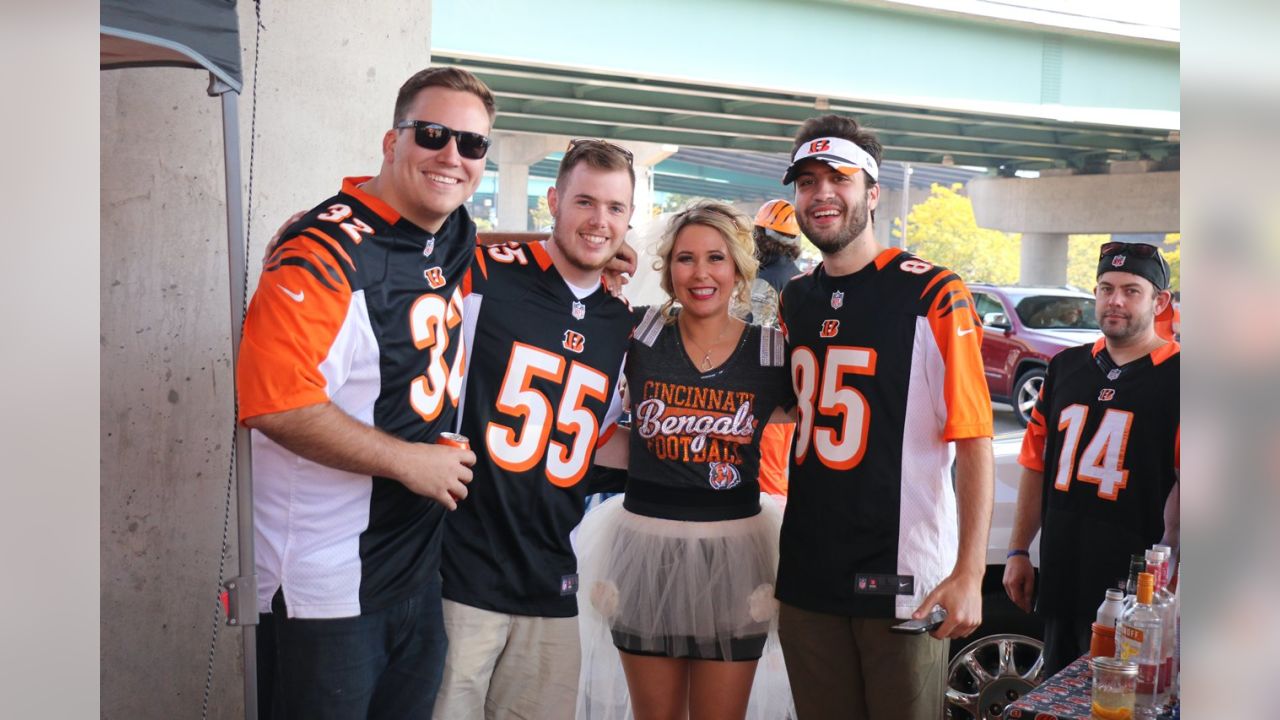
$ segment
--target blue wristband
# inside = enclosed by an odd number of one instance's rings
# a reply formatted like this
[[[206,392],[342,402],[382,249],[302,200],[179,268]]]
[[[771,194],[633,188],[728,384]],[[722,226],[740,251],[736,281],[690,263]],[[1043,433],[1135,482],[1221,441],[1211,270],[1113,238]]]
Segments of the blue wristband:
[[[1030,554],[1028,550],[1022,549],[1012,549],[1014,550],[1009,550],[1006,556],[1006,559],[1011,559],[1016,556],[1025,556],[1029,558]]]

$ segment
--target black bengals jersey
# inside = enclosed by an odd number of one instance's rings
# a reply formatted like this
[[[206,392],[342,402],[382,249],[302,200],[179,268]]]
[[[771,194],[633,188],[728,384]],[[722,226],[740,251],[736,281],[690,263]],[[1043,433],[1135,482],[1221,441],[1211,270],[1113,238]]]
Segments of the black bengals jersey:
[[[467,437],[478,459],[466,499],[448,516],[443,566],[444,598],[500,613],[567,618],[576,615],[576,560],[568,536],[583,516],[587,482],[585,477],[597,447],[607,438],[622,407],[616,392],[633,322],[626,304],[601,288],[579,300],[557,271],[542,243],[477,249],[466,302],[467,374],[458,430]]]
[[[462,279],[473,261],[476,228],[464,208],[455,211],[435,234],[423,230],[359,187],[367,178],[346,178],[340,191],[288,228],[266,264],[246,316],[237,372],[240,419],[329,402],[354,418],[410,442],[432,442],[439,433],[452,427],[462,384]],[[254,506],[260,610],[269,611],[271,597],[281,586],[291,618],[348,617],[392,605],[437,578],[443,510],[436,502],[412,492],[396,480],[349,473],[306,460],[253,431]]]
[[[791,378],[798,402],[798,420],[791,463],[789,495],[781,535],[778,599],[814,612],[863,617],[907,617],[954,567],[958,548],[956,500],[950,470],[953,454],[950,441],[992,435],[992,412],[980,354],[981,329],[969,291],[957,275],[898,249],[888,249],[859,272],[837,277],[828,275],[823,264],[784,287],[780,314],[787,337]]]
[[[720,366],[704,372],[696,368],[687,355],[676,324],[665,325],[657,308],[648,308],[636,329],[626,369],[632,412],[625,507],[636,514],[680,520],[705,521],[749,517],[759,512],[759,437],[775,408],[789,408],[793,402],[787,376],[783,338],[778,330],[748,324],[728,359]]]
[[[1105,338],[1093,344],[1067,349],[1053,358],[1025,435],[1019,463],[1043,473],[1040,589],[1036,608],[1047,615],[1091,617],[1106,590],[1126,578],[1130,554],[1140,554],[1160,541],[1164,531],[1163,507],[1178,477],[1180,437],[1179,344],[1170,342],[1149,355],[1117,367],[1105,348]]]

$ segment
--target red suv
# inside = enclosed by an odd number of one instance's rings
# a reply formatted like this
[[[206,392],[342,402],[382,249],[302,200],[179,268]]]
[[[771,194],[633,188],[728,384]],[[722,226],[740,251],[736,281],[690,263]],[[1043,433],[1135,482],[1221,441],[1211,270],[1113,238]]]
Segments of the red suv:
[[[1023,425],[1027,423],[1041,388],[1049,360],[1063,349],[1095,341],[1101,336],[1095,312],[1095,301],[1092,295],[1073,289],[1045,287],[1000,286],[970,284],[970,288],[977,306],[976,310],[984,325],[982,352],[985,372],[992,400],[1011,404],[1016,417]]]

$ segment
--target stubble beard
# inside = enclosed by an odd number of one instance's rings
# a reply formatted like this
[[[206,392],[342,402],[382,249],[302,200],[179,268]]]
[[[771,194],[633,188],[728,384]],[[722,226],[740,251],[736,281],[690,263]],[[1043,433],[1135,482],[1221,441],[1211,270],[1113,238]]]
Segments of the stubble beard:
[[[570,240],[562,243],[560,230],[558,225],[554,225],[551,235],[550,242],[555,244],[561,256],[575,269],[586,272],[599,272],[606,266],[612,257],[611,253],[598,263],[592,264],[584,260],[576,251],[572,244],[574,233],[570,232]]]
[[[1099,325],[1104,335],[1108,340],[1121,346],[1130,344],[1144,335],[1154,322],[1154,312],[1132,313],[1122,326],[1109,325],[1104,318],[1099,318]]]
[[[865,230],[869,223],[869,214],[865,200],[855,205],[850,209],[846,209],[847,219],[843,226],[836,230],[834,234],[826,238],[820,236],[808,223],[808,218],[797,215],[797,219],[804,234],[814,246],[818,248],[824,255],[834,255],[855,241]]]

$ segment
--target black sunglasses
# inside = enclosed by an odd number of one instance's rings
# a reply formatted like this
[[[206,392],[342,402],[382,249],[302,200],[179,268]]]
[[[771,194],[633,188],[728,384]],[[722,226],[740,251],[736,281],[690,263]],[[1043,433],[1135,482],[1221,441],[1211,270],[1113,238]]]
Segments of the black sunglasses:
[[[624,156],[629,164],[634,165],[634,157],[632,152],[620,146],[603,139],[593,138],[579,138],[570,140],[567,148],[566,153],[570,152],[579,147],[589,147],[594,146],[617,152]]]
[[[1154,245],[1143,243],[1133,243],[1114,241],[1105,243],[1100,248],[1100,259],[1105,257],[1122,253],[1126,253],[1141,258],[1149,258],[1156,257],[1159,249]]]
[[[404,120],[393,126],[396,130],[413,128],[415,142],[421,147],[432,150],[442,150],[452,137],[456,137],[458,152],[462,157],[475,160],[484,158],[492,140],[484,135],[472,132],[454,130],[441,124],[418,120]]]

